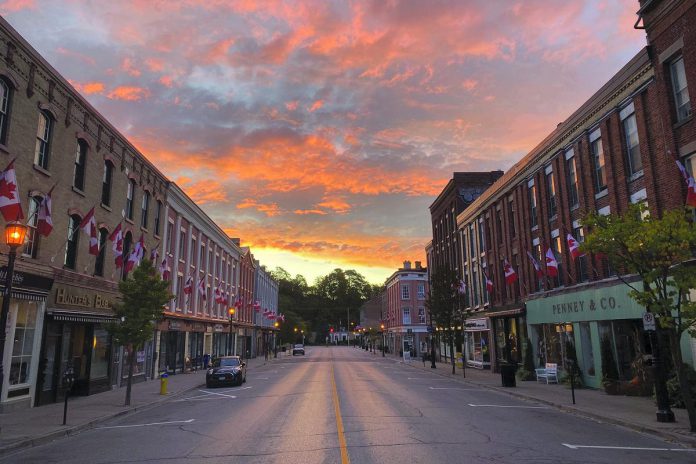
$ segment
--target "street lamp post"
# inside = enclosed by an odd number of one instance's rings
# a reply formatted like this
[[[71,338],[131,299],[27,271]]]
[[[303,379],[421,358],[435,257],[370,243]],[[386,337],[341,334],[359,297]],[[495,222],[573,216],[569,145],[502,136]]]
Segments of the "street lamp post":
[[[228,311],[229,315],[229,326],[228,347],[228,354],[231,355],[232,353],[232,341],[233,323],[233,319],[236,311],[234,307],[230,307]]]
[[[382,356],[385,357],[385,339],[384,332],[385,326],[382,322],[380,326],[382,333]]]
[[[6,243],[9,247],[5,286],[5,290],[0,317],[0,400],[2,397],[2,387],[4,383],[4,372],[3,363],[6,338],[6,329],[12,290],[13,285],[14,269],[17,248],[23,245],[27,234],[27,227],[19,221],[12,221],[7,224],[5,230],[5,237]]]
[[[277,330],[274,334],[273,338],[274,342],[274,358],[277,358],[278,344],[278,332]],[[274,327],[275,329],[279,329],[279,322],[275,321],[277,322],[274,322]]]

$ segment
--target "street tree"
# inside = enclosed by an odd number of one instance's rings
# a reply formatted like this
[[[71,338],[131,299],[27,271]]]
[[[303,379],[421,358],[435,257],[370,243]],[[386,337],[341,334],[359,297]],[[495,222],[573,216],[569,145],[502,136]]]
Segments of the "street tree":
[[[359,323],[359,307],[372,296],[374,288],[361,274],[354,270],[335,269],[327,275],[317,279],[313,289],[313,294],[319,304],[317,320],[322,326],[334,325],[341,321],[346,321],[346,327],[349,331],[352,323]]]
[[[464,320],[463,313],[461,309],[461,295],[458,290],[460,282],[456,272],[445,269],[439,269],[431,275],[429,291],[426,301],[426,305],[433,323],[440,328],[439,332],[444,338],[449,347],[449,350],[452,355],[451,360],[452,374],[455,375],[454,344],[455,335],[458,326],[461,326]]]
[[[128,376],[125,403],[126,406],[130,405],[132,380],[135,360],[136,350],[152,337],[156,322],[162,318],[164,305],[172,298],[168,291],[168,283],[161,280],[151,261],[143,260],[139,266],[125,279],[118,283],[121,294],[121,301],[115,305],[114,310],[116,322],[108,325],[107,329],[112,336],[115,345],[121,345],[128,348]]]
[[[590,230],[580,250],[606,256],[612,268],[617,270],[620,278],[630,289],[629,296],[654,315],[657,321],[657,346],[666,337],[688,414],[691,431],[696,433],[696,412],[688,378],[688,366],[683,362],[680,341],[684,332],[696,337],[696,301],[689,300],[689,293],[696,288],[696,261],[693,256],[696,249],[696,229],[691,219],[691,212],[680,209],[667,211],[660,217],[648,215],[644,205],[632,205],[625,214],[605,216],[593,213],[585,217],[582,224]],[[629,279],[634,274],[638,279]]]

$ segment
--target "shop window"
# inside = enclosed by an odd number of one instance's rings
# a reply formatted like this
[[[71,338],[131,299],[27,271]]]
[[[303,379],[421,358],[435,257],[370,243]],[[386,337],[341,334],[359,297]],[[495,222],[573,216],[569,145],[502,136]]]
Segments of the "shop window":
[[[0,77],[0,144],[7,144],[7,139],[9,124],[9,113],[11,104],[12,92],[12,88],[5,78]]]
[[[600,340],[607,339],[611,344],[619,374],[620,380],[628,381],[634,379],[641,368],[643,356],[649,352],[642,336],[642,321],[639,319],[628,319],[626,320],[601,321],[598,323],[599,329]]]
[[[28,229],[25,244],[22,250],[22,255],[31,258],[36,258],[37,255],[40,237],[37,231],[38,215],[38,211],[42,202],[42,198],[38,196],[29,196],[29,218],[27,222]]]
[[[590,376],[596,376],[594,355],[591,337],[589,322],[582,322],[579,324],[580,330],[580,337],[582,348],[582,361],[584,374]]]
[[[107,379],[109,374],[110,354],[111,348],[110,337],[107,331],[99,326],[95,326],[93,335],[91,363],[90,368],[90,380]]]
[[[36,139],[34,164],[44,169],[48,169],[50,151],[50,147],[53,125],[53,120],[48,112],[43,110],[39,112],[39,116]]]
[[[64,267],[75,270],[76,266],[79,235],[79,225],[82,219],[77,215],[72,215],[69,219],[68,230],[64,263]]]
[[[133,365],[133,376],[140,376],[145,374],[145,352],[143,346],[138,346],[140,347],[135,348],[135,357]],[[125,345],[123,353],[123,357],[126,367],[130,361],[131,352],[129,347]],[[123,369],[122,378],[127,380],[128,376],[128,369]]]
[[[9,385],[17,385],[30,383],[30,373],[36,327],[37,307],[36,302],[23,301],[19,300],[17,306],[17,314],[13,340],[14,340],[12,352],[9,376]]]
[[[85,181],[85,174],[88,146],[85,140],[78,139],[77,144],[74,165],[73,187],[81,191],[84,191]]]
[[[488,337],[488,331],[466,331],[466,347],[467,363],[470,365],[481,368],[490,365],[490,359]]]
[[[108,230],[104,228],[99,228],[99,251],[95,261],[95,267],[94,276],[103,276],[107,245]]]
[[[104,163],[103,177],[102,182],[102,186],[101,203],[106,206],[110,206],[111,202],[112,177],[113,175],[113,166],[110,161],[106,160]]]

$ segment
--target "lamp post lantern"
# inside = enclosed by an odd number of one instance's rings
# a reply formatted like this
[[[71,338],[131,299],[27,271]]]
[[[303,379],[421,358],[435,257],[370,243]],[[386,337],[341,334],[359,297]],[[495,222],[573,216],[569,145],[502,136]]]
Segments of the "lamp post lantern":
[[[382,334],[382,347],[381,345],[382,351],[382,356],[385,357],[385,338],[384,331],[385,327],[384,323],[381,323],[380,327]]]
[[[6,328],[10,305],[11,296],[13,284],[14,268],[17,248],[23,245],[27,234],[27,226],[19,221],[12,221],[7,224],[5,230],[5,241],[9,248],[6,276],[5,287],[0,318],[0,400],[2,397],[2,389],[4,382],[4,370],[3,363],[6,338]]]

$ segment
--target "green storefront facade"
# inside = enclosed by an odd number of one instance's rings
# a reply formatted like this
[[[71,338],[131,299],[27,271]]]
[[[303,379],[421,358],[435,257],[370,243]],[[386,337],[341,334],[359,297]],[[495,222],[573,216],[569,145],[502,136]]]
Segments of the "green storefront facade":
[[[526,302],[528,333],[533,346],[535,365],[542,366],[547,362],[555,362],[561,367],[565,366],[565,358],[570,345],[574,346],[584,384],[597,389],[601,386],[601,340],[606,338],[611,345],[622,380],[630,381],[636,374],[636,366],[650,357],[652,350],[649,339],[642,326],[642,316],[645,310],[628,296],[628,287],[622,283],[606,286],[595,286],[576,291],[569,291],[550,294]],[[682,351],[685,361],[693,365],[690,337],[686,333],[682,339]]]

